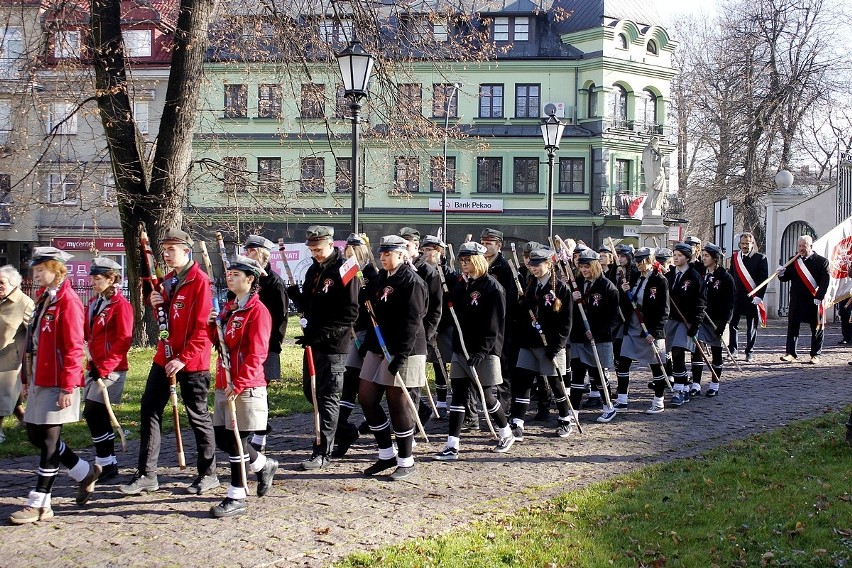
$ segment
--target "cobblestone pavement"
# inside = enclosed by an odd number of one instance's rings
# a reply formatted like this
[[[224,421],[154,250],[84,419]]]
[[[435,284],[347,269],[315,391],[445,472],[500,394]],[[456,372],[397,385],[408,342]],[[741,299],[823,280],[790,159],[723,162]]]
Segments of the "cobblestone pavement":
[[[309,414],[274,420],[269,454],[283,463],[272,490],[264,499],[249,498],[249,515],[228,519],[211,519],[208,511],[225,493],[224,485],[211,494],[199,497],[185,494],[184,486],[191,481],[195,471],[180,472],[175,465],[173,436],[165,434],[159,492],[135,497],[121,496],[116,484],[102,484],[86,508],[74,506],[74,485],[63,469],[54,489],[55,520],[22,527],[2,526],[0,564],[15,566],[322,566],[355,551],[444,532],[496,513],[507,513],[519,505],[567,491],[661,460],[688,456],[728,441],[843,407],[852,401],[849,361],[852,351],[838,345],[837,326],[828,328],[822,366],[782,363],[784,331],[777,322],[759,336],[756,362],[742,364],[743,374],[726,364],[720,395],[714,399],[702,398],[652,417],[643,413],[650,403],[647,369],[634,368],[630,408],[609,424],[595,423],[596,412],[580,412],[585,432],[563,440],[555,437],[555,417],[548,424],[527,421],[527,436],[506,455],[491,452],[493,441],[483,432],[462,435],[460,460],[450,463],[433,461],[431,455],[444,447],[446,421],[428,425],[430,443],[420,442],[415,450],[419,470],[412,482],[392,482],[384,478],[364,478],[360,472],[377,457],[372,441],[363,436],[346,457],[317,472],[301,472],[296,466],[310,448],[312,423]],[[7,524],[8,515],[22,505],[33,484],[37,457],[0,460],[0,523]],[[139,444],[131,444],[129,453],[118,455],[128,479]],[[184,432],[188,463],[193,464],[191,431]],[[226,457],[220,453],[218,471],[223,482],[228,477]],[[91,449],[81,453],[91,460]],[[810,344],[806,333],[800,343]],[[250,481],[250,496],[256,486]]]

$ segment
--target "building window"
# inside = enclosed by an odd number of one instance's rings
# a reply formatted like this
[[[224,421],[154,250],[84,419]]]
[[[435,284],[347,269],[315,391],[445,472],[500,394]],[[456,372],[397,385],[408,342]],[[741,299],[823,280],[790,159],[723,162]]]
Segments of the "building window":
[[[258,191],[265,193],[278,193],[281,189],[281,158],[258,158]]]
[[[282,88],[280,85],[268,84],[262,84],[258,86],[258,118],[280,118],[282,111]]]
[[[76,106],[74,103],[51,103],[49,106],[49,113],[47,127],[47,134],[72,135],[77,134],[77,116],[75,112]]]
[[[345,45],[352,36],[352,22],[348,20],[323,19],[319,25],[319,34],[323,41],[333,46]]]
[[[324,193],[324,158],[314,157],[301,158],[301,164],[300,191],[307,193]]]
[[[503,84],[496,85],[482,84],[479,89],[479,118],[503,118]]]
[[[513,41],[529,41],[529,17],[515,17],[513,24]]]
[[[56,59],[74,59],[80,57],[80,31],[58,31],[55,36],[54,55]]]
[[[447,193],[454,193],[456,190],[456,157],[452,156],[447,156],[445,161],[444,156],[431,156],[430,173],[430,191],[435,192],[442,192],[445,187]]]
[[[402,110],[417,116],[422,115],[422,88],[420,83],[412,83],[410,84],[399,84],[398,89],[398,95],[397,106]]]
[[[352,185],[352,158],[336,158],[335,177],[335,190],[339,193],[351,193]]]
[[[559,158],[559,171],[558,194],[581,194],[585,193],[584,188],[585,160],[582,158]]]
[[[324,118],[325,89],[325,84],[306,83],[301,85],[301,118]]]
[[[8,147],[11,139],[12,125],[12,121],[11,102],[6,100],[0,100],[0,148],[4,148]]]
[[[653,40],[649,40],[647,44],[646,50],[648,54],[655,55],[659,54],[658,53],[658,48],[656,42]]]
[[[114,206],[118,204],[117,195],[117,189],[114,174],[109,173],[104,175],[102,182],[101,200],[103,206]]]
[[[229,195],[244,191],[245,187],[245,175],[247,167],[247,159],[244,157],[224,157],[222,162],[223,170],[223,192],[228,193]]]
[[[127,30],[122,32],[126,53],[127,56],[132,58],[143,57],[150,57],[152,54],[152,34],[151,30]]]
[[[622,159],[615,159],[614,186],[615,191],[619,193],[630,193],[630,161]]]
[[[458,118],[458,94],[456,85],[450,84],[433,84],[433,91],[432,114],[433,118]]]
[[[538,118],[540,114],[540,85],[536,84],[521,84],[516,85],[515,102],[515,114],[516,118]]]
[[[595,83],[591,83],[588,88],[587,118],[592,118],[598,116],[597,103],[597,95]]]
[[[247,85],[243,84],[226,84],[224,87],[224,118],[247,118]]]
[[[0,225],[12,225],[11,202],[10,196],[11,190],[11,178],[10,174],[0,174]],[[4,254],[8,251],[3,247],[0,252]],[[5,247],[5,242],[1,245]],[[4,264],[8,263],[7,259]]]
[[[614,128],[627,128],[627,110],[628,102],[626,89],[620,85],[614,85],[611,94],[611,100],[610,115],[612,119]]]
[[[76,205],[78,198],[78,180],[76,174],[70,174],[50,173],[48,176],[48,191],[47,198],[49,203],[55,205]]]
[[[514,167],[513,192],[517,194],[534,194],[539,192],[539,158],[514,158]]]
[[[643,98],[643,107],[642,112],[645,129],[650,132],[655,132],[658,130],[657,111],[657,107],[658,99],[655,94],[650,91],[646,90],[642,92]]]
[[[495,17],[493,21],[493,37],[494,41],[509,41],[509,17]]]
[[[25,60],[24,55],[24,47],[23,36],[21,28],[7,27],[4,34],[0,34],[0,78],[11,79],[19,77]]]
[[[628,47],[628,43],[627,36],[623,33],[618,35],[616,39],[616,43],[618,48],[626,50]]]
[[[396,193],[415,193],[419,192],[419,185],[420,169],[419,158],[411,156],[396,156],[394,166],[394,189]]]
[[[147,135],[149,131],[149,103],[146,101],[133,102],[133,118],[139,132],[143,135]]]
[[[484,157],[477,160],[477,193],[502,193],[502,158],[490,157]]]
[[[513,41],[529,41],[529,17],[495,17],[493,21],[493,40],[502,42]]]
[[[432,23],[432,31],[433,37],[436,42],[442,43],[448,41],[448,29],[446,23]]]

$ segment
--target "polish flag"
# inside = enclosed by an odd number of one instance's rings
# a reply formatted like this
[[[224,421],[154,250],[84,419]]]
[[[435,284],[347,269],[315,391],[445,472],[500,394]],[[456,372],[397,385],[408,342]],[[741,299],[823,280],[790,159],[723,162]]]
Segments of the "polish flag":
[[[339,272],[344,286],[348,284],[357,274],[359,271],[359,265],[355,256],[352,256],[346,260],[346,262],[340,267]]]
[[[644,215],[644,211],[643,206],[648,196],[644,194],[638,197],[630,202],[627,213],[630,217],[638,220],[642,220]]]

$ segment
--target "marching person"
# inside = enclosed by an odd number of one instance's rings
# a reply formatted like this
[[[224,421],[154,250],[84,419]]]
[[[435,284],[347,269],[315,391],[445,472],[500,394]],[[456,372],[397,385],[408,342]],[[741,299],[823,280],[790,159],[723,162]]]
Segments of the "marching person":
[[[111,479],[118,476],[118,466],[115,454],[115,435],[106,406],[103,393],[96,381],[101,378],[107,388],[110,404],[118,404],[121,400],[128,368],[127,354],[131,346],[134,320],[132,306],[119,290],[122,284],[121,265],[107,258],[97,257],[92,260],[89,273],[92,290],[95,294],[88,303],[84,337],[88,348],[88,362],[83,415],[91,433],[96,453],[96,463],[102,467],[101,480]]]
[[[811,329],[810,364],[819,364],[824,337],[824,324],[825,318],[823,302],[830,279],[828,260],[813,251],[813,239],[808,235],[799,236],[797,244],[798,257],[791,268],[778,267],[776,271],[780,282],[790,282],[790,294],[786,349],[786,353],[780,360],[787,362],[797,361],[797,346],[801,323],[808,323]]]
[[[598,252],[600,260],[599,261],[603,276],[611,281],[615,278],[610,277],[614,275],[615,267],[614,257],[612,252],[606,244],[599,247]]]
[[[405,266],[408,261],[408,245],[406,240],[396,235],[389,235],[381,238],[379,248],[381,268],[370,300],[379,332],[372,327],[368,330],[364,344],[367,350],[361,371],[361,381],[358,396],[365,416],[379,448],[379,458],[376,463],[364,470],[364,475],[371,476],[396,466],[390,476],[390,480],[404,480],[415,474],[416,468],[412,451],[416,424],[409,390],[425,385],[426,342],[424,321],[427,311],[428,291],[424,282],[414,271]],[[387,397],[390,421],[380,405],[383,396]],[[390,362],[383,356],[385,348],[391,357]],[[396,441],[396,451],[392,443],[391,427]]]
[[[652,405],[645,413],[654,414],[664,411],[665,373],[661,360],[665,358],[665,329],[669,316],[669,292],[668,281],[655,265],[651,258],[652,250],[644,246],[635,252],[637,271],[629,282],[624,280],[619,288],[620,300],[622,312],[627,320],[620,354],[617,365],[618,395],[615,404],[616,409],[627,409],[629,401],[629,373],[632,362],[650,366],[652,377],[650,385],[654,392]]]
[[[656,249],[654,258],[658,266],[658,271],[663,274],[668,273],[672,265],[672,259],[673,253],[671,249],[665,248]]]
[[[723,265],[724,256],[722,249],[713,243],[707,243],[702,250],[702,261],[705,268],[704,285],[706,292],[706,316],[699,330],[698,340],[710,346],[712,358],[712,381],[706,393],[706,397],[714,397],[718,395],[720,379],[723,367],[723,352],[722,335],[727,327],[733,312],[734,294],[734,280]],[[701,395],[701,381],[704,362],[697,343],[692,355],[692,383],[689,394],[691,398]]]
[[[705,318],[706,294],[702,276],[694,269],[692,259],[693,247],[686,243],[678,243],[673,248],[673,270],[666,274],[670,289],[669,301],[671,305],[670,318],[666,325],[666,345],[672,359],[672,372],[674,379],[674,394],[671,400],[672,406],[680,406],[690,400],[689,384],[690,380],[686,369],[685,358],[686,352],[692,352],[699,348],[696,344],[698,331]]]
[[[76,503],[82,506],[90,499],[101,471],[101,466],[81,459],[61,439],[62,424],[78,422],[80,410],[80,388],[83,384],[84,328],[83,304],[68,280],[66,263],[72,256],[54,247],[35,247],[30,263],[34,280],[40,287],[34,313],[28,333],[26,352],[26,372],[22,374],[22,393],[27,402],[24,418],[28,438],[31,444],[41,451],[35,490],[30,492],[25,506],[10,516],[10,522],[16,526],[51,519],[54,515],[51,505],[51,490],[61,464],[68,468],[70,476],[78,483]]]
[[[360,436],[359,429],[348,420],[355,407],[355,403],[360,384],[360,373],[363,362],[363,354],[358,352],[367,349],[363,346],[367,331],[372,325],[364,301],[369,298],[378,277],[378,272],[373,263],[365,236],[352,233],[347,239],[344,255],[347,259],[354,257],[363,273],[359,287],[358,313],[354,326],[354,340],[350,343],[344,365],[343,382],[339,404],[340,408],[335,437],[335,445],[332,450],[331,457],[343,457],[351,446]]]
[[[756,250],[756,243],[753,234],[749,232],[745,232],[740,235],[739,244],[739,251],[735,251],[732,256],[730,271],[734,277],[735,289],[734,309],[729,328],[729,346],[732,353],[736,357],[739,346],[739,324],[742,317],[746,319],[746,336],[745,355],[747,363],[753,361],[759,321],[765,327],[767,316],[763,298],[768,287],[763,287],[752,297],[747,296],[759,283],[763,282],[769,275],[768,262],[766,256]]]
[[[530,396],[531,401],[534,397],[537,402],[537,410],[533,420],[547,422],[550,418],[550,410],[552,397],[552,393],[546,377],[538,376],[534,379]],[[536,279],[531,274],[529,268],[529,260],[531,251],[543,248],[542,244],[534,241],[530,241],[525,244],[523,248],[523,262],[524,266],[519,271],[519,279],[523,292],[527,289],[531,281]]]
[[[541,375],[547,377],[552,390],[559,415],[556,433],[561,439],[570,436],[573,426],[564,379],[570,352],[568,343],[572,320],[573,301],[567,285],[557,278],[553,268],[552,251],[548,248],[541,248],[530,252],[530,270],[533,277],[524,295],[521,306],[527,320],[518,330],[519,349],[516,386],[513,386],[514,402],[511,415],[514,438],[521,442],[523,438],[523,418],[529,404],[530,388],[535,377]],[[536,318],[533,322],[530,313]]]
[[[215,470],[215,441],[212,418],[208,408],[208,395],[212,344],[207,333],[207,321],[212,300],[208,277],[190,255],[194,243],[187,233],[177,228],[168,228],[160,241],[161,252],[166,265],[171,270],[164,278],[164,296],[157,291],[151,292],[150,303],[155,309],[161,305],[168,318],[169,339],[159,341],[141,400],[140,441],[138,467],[129,484],[119,486],[123,494],[134,495],[159,489],[157,469],[161,445],[161,428],[164,409],[170,398],[169,377],[175,376],[196,442],[197,452],[197,476],[186,489],[187,493],[200,495],[220,486]],[[166,342],[172,357],[167,358]]]
[[[265,270],[259,260],[237,254],[226,272],[226,285],[235,298],[224,305],[220,313],[213,309],[209,315],[208,330],[211,341],[216,342],[219,349],[216,371],[213,422],[217,447],[229,455],[231,479],[225,500],[209,509],[214,518],[242,515],[247,511],[246,504],[247,489],[240,474],[243,467],[257,475],[257,496],[263,497],[272,486],[274,475],[278,468],[277,461],[264,455],[248,444],[249,432],[265,431],[268,417],[267,380],[264,363],[270,354],[269,342],[273,328],[272,317],[259,296],[260,280],[266,276]],[[233,399],[236,417],[232,416],[228,401]],[[234,435],[235,425],[241,436],[239,447]],[[219,325],[224,336],[224,346],[220,344]]]
[[[259,235],[248,235],[243,245],[245,256],[258,262],[264,269],[265,275],[258,278],[259,288],[258,295],[260,300],[269,312],[272,319],[272,325],[268,342],[269,350],[263,364],[264,375],[267,385],[272,381],[281,380],[281,374],[280,361],[283,341],[286,334],[289,315],[289,299],[283,278],[272,269],[269,261],[274,243]],[[253,432],[250,442],[257,452],[265,449],[268,430]]]
[[[639,272],[634,255],[635,251],[632,245],[620,244],[615,246],[616,260],[612,280],[617,289],[621,289],[625,283],[630,284],[639,278]],[[614,356],[617,362],[618,360],[627,322],[623,321],[615,330],[613,336],[613,346]],[[626,321],[626,312],[622,311]]]
[[[441,262],[446,249],[446,244],[437,237],[428,234],[420,243],[420,251],[426,263],[443,272],[443,281],[446,282],[449,294],[442,294],[442,304],[441,317],[437,327],[435,346],[427,341],[427,361],[432,363],[435,375],[438,419],[443,419],[447,417],[448,374],[446,364],[451,361],[454,324],[448,306],[451,294],[458,280],[458,274],[450,269],[447,264]]]
[[[22,422],[24,411],[22,406],[20,373],[24,353],[26,349],[27,329],[33,316],[34,302],[20,288],[22,281],[20,273],[10,265],[0,267],[0,443],[4,442],[6,437],[2,427],[4,417],[13,415]]]
[[[524,291],[531,277],[528,265],[529,261],[529,256],[532,250],[538,249],[542,247],[541,243],[530,241],[525,243],[522,249],[522,266],[518,267],[519,281]]]
[[[698,237],[692,236],[687,236],[683,242],[691,247],[692,253],[690,264],[702,277],[704,274],[704,266],[701,259],[702,242]]]
[[[359,288],[356,278],[343,285],[340,269],[345,260],[333,242],[334,228],[326,226],[313,225],[308,228],[306,234],[306,244],[313,258],[313,262],[306,272],[302,290],[295,285],[288,287],[288,292],[306,321],[302,336],[297,339],[297,344],[307,347],[311,345],[316,375],[316,396],[321,429],[320,444],[314,443],[311,457],[301,463],[302,470],[318,470],[328,465],[335,438],[339,416],[340,400],[346,356],[352,339],[352,327],[358,317],[358,296]],[[306,352],[303,364],[303,392],[308,401],[313,400]]]
[[[456,460],[458,456],[460,437],[468,400],[474,393],[478,393],[474,377],[475,373],[485,396],[484,406],[498,429],[498,442],[493,451],[505,453],[515,443],[505,412],[491,387],[500,384],[502,376],[499,355],[503,340],[503,323],[505,316],[505,302],[504,293],[494,277],[488,274],[488,265],[484,255],[486,249],[483,245],[473,242],[461,244],[458,254],[458,261],[463,274],[453,293],[453,302],[461,329],[453,341],[453,352],[450,376],[453,392],[450,410],[449,432],[445,448],[434,457],[440,461]],[[467,351],[467,359],[462,348],[462,341]]]
[[[599,261],[599,255],[590,249],[586,249],[578,256],[578,267],[580,275],[576,282],[578,289],[572,293],[574,304],[573,322],[570,335],[572,369],[570,395],[571,403],[574,408],[579,408],[584,390],[585,377],[587,372],[591,378],[592,388],[598,391],[603,398],[603,388],[610,388],[604,382],[609,370],[614,368],[612,337],[613,330],[621,321],[619,314],[619,295],[615,285],[603,276],[603,268]],[[609,423],[616,415],[616,408],[604,406],[597,422]],[[584,308],[590,329],[586,331],[580,312],[581,304]],[[601,377],[593,351],[595,347],[605,377]],[[594,348],[591,343],[592,339],[596,343]]]

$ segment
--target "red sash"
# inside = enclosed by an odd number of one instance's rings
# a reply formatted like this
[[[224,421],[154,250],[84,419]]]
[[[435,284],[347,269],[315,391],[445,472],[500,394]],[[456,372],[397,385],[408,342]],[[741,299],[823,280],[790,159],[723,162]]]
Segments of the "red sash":
[[[816,297],[818,290],[818,285],[815,279],[803,261],[802,257],[798,257],[794,265],[799,276],[807,288],[814,297]],[[821,301],[818,307],[818,327],[824,326],[825,320],[825,309],[823,304]]]
[[[754,289],[756,285],[753,279],[743,261],[740,250],[733,253],[733,260],[732,264],[734,267],[738,277],[747,293],[749,293]],[[757,306],[761,328],[765,328],[767,324],[767,313],[765,305],[762,301]]]

